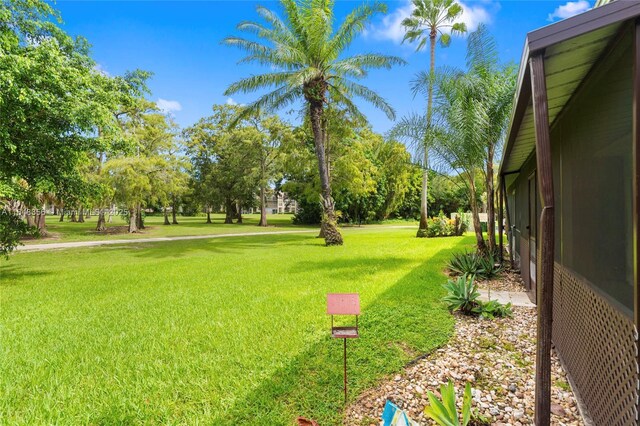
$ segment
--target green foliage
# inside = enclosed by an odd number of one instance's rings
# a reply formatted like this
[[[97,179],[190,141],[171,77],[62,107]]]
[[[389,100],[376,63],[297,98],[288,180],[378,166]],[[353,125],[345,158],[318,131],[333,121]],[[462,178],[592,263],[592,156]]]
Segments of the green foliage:
[[[491,254],[481,253],[476,251],[470,252],[466,252],[460,253],[455,253],[448,264],[448,268],[453,275],[470,275],[483,279],[494,279],[502,270],[502,266],[495,261],[495,257]]]
[[[453,382],[449,380],[446,385],[442,385],[440,390],[441,400],[432,392],[428,392],[429,405],[425,409],[425,414],[441,426],[464,426],[468,425],[472,417],[472,400],[471,387],[469,382],[466,383],[462,403],[461,412],[459,413],[457,408],[455,391]]]
[[[457,236],[463,235],[466,230],[466,225],[464,221],[461,221],[459,215],[454,219],[447,218],[441,210],[439,215],[428,220],[427,236],[430,237]]]
[[[480,303],[480,309],[479,313],[482,318],[489,319],[493,319],[497,317],[512,317],[512,307],[511,303],[503,304],[495,300],[490,300],[488,301]]]
[[[38,232],[37,228],[31,227],[24,222],[20,216],[6,209],[0,208],[0,256],[8,259],[10,254],[20,243],[20,239],[27,235],[37,236]]]
[[[497,262],[493,254],[489,253],[490,254],[475,254],[478,260],[479,268],[476,274],[479,278],[486,279],[492,279],[496,277],[502,270],[502,266]]]
[[[454,275],[461,275],[476,276],[481,269],[480,261],[481,257],[476,254],[476,252],[468,252],[466,251],[461,253],[455,253],[447,266],[450,272]]]
[[[460,311],[467,315],[478,313],[479,302],[478,299],[480,295],[477,288],[473,275],[463,275],[453,280],[449,280],[444,286],[448,293],[443,299],[448,305],[447,306],[450,311]]]

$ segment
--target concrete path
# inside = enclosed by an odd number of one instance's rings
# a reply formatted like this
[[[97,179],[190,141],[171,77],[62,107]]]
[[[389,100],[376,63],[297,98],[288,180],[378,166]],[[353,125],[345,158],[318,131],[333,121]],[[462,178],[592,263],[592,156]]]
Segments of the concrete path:
[[[25,252],[87,247],[93,247],[106,245],[148,243],[174,241],[189,240],[212,239],[218,238],[251,236],[270,235],[298,234],[307,233],[318,233],[320,229],[304,229],[302,230],[270,231],[260,232],[252,232],[221,234],[198,235],[192,236],[158,237],[141,238],[133,239],[99,240],[95,241],[86,241],[55,243],[39,244],[31,244],[17,247],[15,251]],[[415,226],[403,225],[392,225],[388,226],[358,227],[349,227],[344,229],[364,230],[365,229],[393,229],[412,228]]]
[[[536,307],[530,300],[526,292],[492,291],[490,292],[491,300],[496,300],[501,303],[505,304],[510,302],[513,306],[528,307]],[[488,296],[489,291],[484,289],[478,289],[481,294],[480,299],[486,302],[489,298]]]
[[[140,238],[134,239],[103,240],[93,241],[85,241],[58,243],[38,244],[33,244],[16,247],[16,251],[24,252],[85,247],[92,247],[106,245],[124,244],[147,243],[175,241],[208,239],[234,237],[268,235],[296,234],[305,233],[318,233],[319,231],[315,229],[307,229],[303,230],[277,231],[255,232],[220,234],[216,234],[189,236],[163,237]]]

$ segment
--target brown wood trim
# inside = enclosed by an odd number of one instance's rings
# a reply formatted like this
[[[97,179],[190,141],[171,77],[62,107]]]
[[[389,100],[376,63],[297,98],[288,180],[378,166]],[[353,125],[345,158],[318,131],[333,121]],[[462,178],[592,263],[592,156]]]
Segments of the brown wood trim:
[[[633,186],[632,194],[633,200],[633,250],[634,310],[634,321],[637,341],[637,333],[640,328],[640,272],[639,268],[640,256],[640,127],[640,23],[640,19],[637,19],[633,28],[634,32],[633,39],[633,77],[632,136]],[[637,358],[636,363],[640,366],[640,351],[635,350]],[[637,419],[637,424],[640,425],[640,420]]]
[[[542,210],[539,229],[540,241],[537,245],[538,250],[537,263],[537,298],[538,302],[536,372],[535,421],[536,426],[550,425],[551,385],[551,352],[553,296],[554,250],[554,198],[553,177],[547,95],[544,62],[544,52],[541,51],[531,57],[530,64],[535,131],[536,135],[536,151],[538,190],[542,204]]]
[[[514,244],[510,244],[515,241],[515,237],[513,234],[513,230],[511,227],[512,223],[509,210],[508,197],[508,191],[507,193],[505,174],[501,174],[501,180],[502,184],[501,184],[504,195],[505,210],[506,218],[507,238],[510,243],[509,248],[509,255],[510,265],[512,269],[515,269],[514,254]]]
[[[503,197],[504,191],[504,184],[499,185],[498,192],[499,190],[498,197],[498,202],[499,206],[498,215],[498,221],[499,233],[498,231],[499,239],[499,259],[501,264],[503,263],[504,259],[503,253],[504,249],[503,239],[504,223],[504,195]],[[503,178],[501,182],[504,182]]]
[[[600,7],[594,8],[589,11],[544,27],[528,33],[527,37],[529,49],[533,56],[535,52],[560,42],[582,35],[615,23],[632,19],[640,15],[640,2],[623,0],[621,1],[614,1],[609,4]]]

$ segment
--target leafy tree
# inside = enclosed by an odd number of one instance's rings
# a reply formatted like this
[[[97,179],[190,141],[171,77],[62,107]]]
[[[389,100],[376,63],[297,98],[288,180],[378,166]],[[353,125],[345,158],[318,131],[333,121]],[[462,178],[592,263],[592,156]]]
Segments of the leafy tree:
[[[260,110],[273,111],[302,99],[311,124],[319,173],[323,211],[322,226],[326,245],[339,245],[344,242],[337,228],[333,197],[326,158],[324,116],[327,103],[331,102],[340,108],[345,108],[352,116],[363,118],[362,114],[350,99],[355,96],[370,102],[382,110],[391,118],[395,117],[394,111],[387,102],[370,89],[352,80],[366,77],[368,69],[387,68],[405,62],[397,57],[369,54],[362,54],[340,59],[340,57],[372,16],[379,12],[386,12],[386,6],[377,3],[361,6],[353,10],[338,28],[334,31],[334,0],[281,0],[285,13],[285,20],[280,19],[275,12],[259,6],[256,11],[269,25],[244,21],[237,26],[238,30],[249,32],[264,40],[265,44],[238,37],[228,37],[223,41],[229,45],[238,47],[249,53],[243,62],[252,62],[270,66],[278,71],[245,78],[231,85],[225,93],[229,95],[240,92],[247,93],[262,89],[272,89],[243,109],[240,119],[249,116]]]
[[[247,120],[241,120],[234,128],[230,124],[238,118],[239,107],[224,105],[215,105],[213,109],[214,115],[202,119],[193,126],[185,130],[188,153],[192,160],[192,184],[200,194],[201,199],[209,206],[223,204],[226,214],[225,223],[233,223],[234,218],[242,222],[241,208],[251,206],[255,200],[256,189],[259,185],[261,152],[263,134],[255,127],[248,124]]]
[[[433,135],[427,129],[431,128],[434,83],[435,74],[435,55],[436,41],[439,40],[442,47],[449,47],[451,40],[451,35],[445,31],[448,30],[453,34],[466,32],[466,25],[461,22],[455,22],[463,13],[462,7],[453,0],[413,0],[414,8],[411,15],[403,20],[402,24],[406,29],[404,40],[411,42],[418,41],[417,50],[423,49],[429,40],[430,58],[429,74],[421,73],[423,78],[428,79],[427,94],[426,124],[424,135],[414,146],[423,156],[423,175],[420,222],[417,237],[427,237],[427,214],[429,151]]]
[[[258,116],[248,120],[249,125],[254,127],[260,136],[255,140],[258,157],[258,161],[256,173],[259,181],[259,204],[261,213],[259,226],[267,227],[267,220],[266,199],[268,187],[279,179],[281,174],[282,152],[281,146],[293,138],[293,132],[291,128],[277,117]]]

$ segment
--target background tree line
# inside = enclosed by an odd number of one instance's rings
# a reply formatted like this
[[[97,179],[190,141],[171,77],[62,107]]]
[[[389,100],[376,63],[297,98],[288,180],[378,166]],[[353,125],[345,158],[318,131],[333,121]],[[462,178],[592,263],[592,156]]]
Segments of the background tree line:
[[[146,211],[163,212],[165,225],[178,224],[178,213],[204,213],[209,223],[213,212],[225,211],[225,223],[241,222],[243,209],[258,208],[261,213],[259,226],[267,226],[266,197],[285,191],[299,203],[295,223],[319,223],[327,245],[343,244],[337,222],[361,224],[393,218],[416,219],[443,211],[472,210],[479,249],[485,246],[477,214],[485,207],[489,214],[489,249],[494,247],[494,164],[504,134],[515,81],[515,67],[499,63],[495,42],[483,26],[468,36],[467,70],[443,69],[420,73],[412,84],[414,95],[426,97],[426,113],[403,117],[388,135],[376,134],[351,99],[361,97],[394,118],[394,109],[373,91],[358,83],[372,69],[402,65],[405,61],[393,56],[364,53],[344,58],[343,53],[373,15],[386,12],[384,5],[373,3],[357,7],[334,29],[333,2],[282,1],[285,18],[259,6],[256,11],[266,24],[244,21],[237,28],[261,41],[229,36],[224,42],[247,51],[246,61],[272,65],[273,72],[244,79],[229,86],[227,94],[269,88],[273,90],[246,106],[213,105],[211,115],[182,130],[148,98],[149,71],[134,70],[121,76],[109,76],[97,69],[86,40],[69,36],[59,28],[57,12],[40,0],[3,0],[0,16],[0,250],[7,255],[25,234],[46,234],[46,213],[53,205],[63,221],[83,222],[87,214],[97,214],[96,232],[104,232],[114,213],[128,220],[128,233],[143,230]],[[467,29],[455,23],[461,11],[450,0],[417,0],[414,15],[405,22],[408,40],[434,49],[434,31],[445,47],[452,39],[442,28],[464,33]],[[297,126],[275,116],[277,110],[296,101],[302,106]]]

